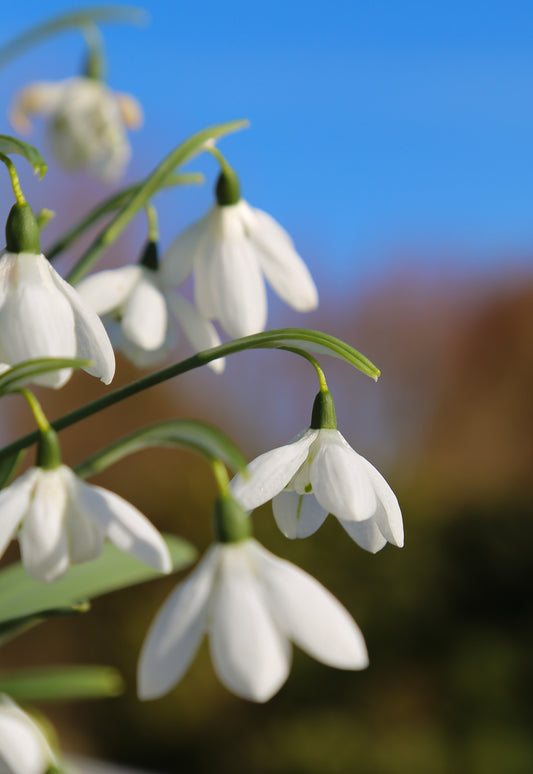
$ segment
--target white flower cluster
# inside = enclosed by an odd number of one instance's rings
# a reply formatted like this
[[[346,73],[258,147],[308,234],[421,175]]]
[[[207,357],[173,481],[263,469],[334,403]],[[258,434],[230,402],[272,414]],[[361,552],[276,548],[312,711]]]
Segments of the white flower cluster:
[[[353,618],[337,599],[309,574],[266,550],[251,536],[250,511],[271,499],[277,524],[287,538],[306,538],[315,533],[331,513],[359,546],[375,554],[387,543],[403,546],[403,521],[397,499],[381,474],[350,447],[337,428],[333,402],[323,379],[313,410],[311,426],[289,443],[259,456],[230,483],[225,478],[215,509],[215,542],[189,577],[172,593],[155,619],[142,649],[138,672],[138,688],[141,699],[154,699],[168,692],[186,672],[206,634],[219,680],[234,694],[254,702],[266,702],[282,687],[291,669],[292,643],[326,665],[356,671],[367,667],[368,657],[363,636]],[[251,207],[240,196],[237,178],[217,151],[222,171],[216,189],[216,203],[203,218],[180,234],[160,260],[152,238],[139,263],[89,275],[75,288],[61,278],[41,252],[38,223],[14,184],[17,201],[8,218],[5,249],[0,255],[0,374],[22,362],[48,358],[80,358],[86,371],[109,385],[116,371],[113,344],[141,368],[165,361],[176,344],[176,321],[196,352],[221,344],[216,324],[230,337],[244,337],[264,331],[267,320],[267,281],[281,298],[298,312],[310,311],[319,304],[315,283],[287,233],[266,213]],[[23,564],[33,580],[51,584],[64,576],[71,565],[96,559],[101,554],[105,539],[161,573],[172,572],[172,559],[163,537],[139,510],[113,492],[86,483],[60,460],[58,440],[34,398],[26,394],[40,430],[37,463],[0,492],[0,557],[12,539],[18,539]],[[117,178],[131,154],[124,129],[141,123],[141,109],[133,98],[115,94],[96,78],[82,77],[59,83],[32,84],[19,95],[12,110],[12,119],[20,129],[28,127],[28,116],[41,113],[49,118],[49,138],[58,160],[68,169],[88,169],[105,180]],[[8,698],[0,698],[0,771],[9,774],[43,774],[56,760],[38,725]],[[32,383],[57,389],[67,384],[73,368],[63,367],[31,376]],[[193,275],[194,305],[177,291]],[[223,358],[209,363],[216,372],[224,370]]]

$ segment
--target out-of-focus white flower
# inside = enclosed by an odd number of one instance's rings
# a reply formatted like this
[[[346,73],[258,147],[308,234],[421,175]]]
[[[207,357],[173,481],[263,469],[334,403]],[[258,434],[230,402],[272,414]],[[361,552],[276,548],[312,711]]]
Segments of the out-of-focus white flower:
[[[154,366],[165,361],[174,348],[176,339],[171,318],[175,317],[195,351],[211,348],[220,344],[220,339],[213,325],[198,312],[184,297],[167,287],[159,269],[151,269],[139,264],[96,273],[82,280],[77,287],[82,298],[97,314],[109,316],[105,321],[113,344],[139,367]],[[224,368],[224,359],[219,359],[209,364],[214,371],[221,372]]]
[[[94,559],[100,555],[106,537],[120,550],[131,554],[141,561],[162,572],[171,572],[172,562],[168,549],[161,535],[138,509],[116,494],[100,487],[87,484],[77,477],[65,464],[52,469],[33,467],[0,492],[0,557],[14,535],[18,537],[23,562],[30,576],[38,581],[47,582],[55,581],[64,575],[70,565]]]
[[[347,532],[360,546],[369,551],[376,552],[389,542],[397,546],[403,546],[403,522],[397,499],[384,478],[369,462],[353,450],[337,429],[309,429],[286,445],[262,454],[248,465],[248,476],[236,475],[231,484],[232,494],[245,510],[251,510],[273,498],[273,512],[279,528],[288,538],[304,538],[314,533],[330,513],[336,517]]]
[[[188,578],[170,596],[154,620],[143,647],[138,668],[138,691],[141,699],[153,699],[165,694],[180,680],[190,664],[205,633],[209,635],[211,655],[219,680],[232,692],[250,701],[265,702],[275,694],[287,679],[291,664],[291,641],[321,662],[342,669],[361,669],[367,667],[368,659],[364,639],[353,619],[336,598],[312,577],[294,565],[273,555],[252,538],[237,543],[215,544]]]
[[[41,114],[48,118],[48,136],[54,155],[63,167],[70,170],[87,169],[103,180],[112,181],[120,177],[131,156],[131,151],[125,128],[136,129],[143,121],[142,109],[136,99],[129,95],[113,92],[100,80],[87,77],[75,77],[58,82],[40,82],[29,85],[16,96],[10,111],[10,121],[19,132],[27,132],[30,128],[29,116]]]
[[[306,266],[296,251],[289,235],[271,216],[240,199],[237,203],[223,206],[216,204],[205,217],[184,231],[172,244],[163,258],[162,269],[169,283],[180,286],[194,269],[195,279],[195,300],[200,311],[208,319],[218,320],[227,334],[232,337],[246,336],[264,330],[267,317],[266,279],[281,298],[292,307],[303,312],[317,308],[318,298],[316,287]]]
[[[0,694],[0,773],[5,774],[44,774],[50,767],[56,763],[55,757],[43,733],[36,723],[12,701],[7,696]]]
[[[106,384],[110,383],[114,375],[115,361],[113,350],[105,330],[98,316],[81,298],[76,290],[61,278],[43,254],[23,253],[12,253],[7,251],[0,252],[0,363],[11,365],[27,360],[45,357],[63,357],[87,359],[92,363],[83,370],[100,378]],[[63,386],[71,376],[72,369],[63,369],[36,377],[33,382],[55,388]]]

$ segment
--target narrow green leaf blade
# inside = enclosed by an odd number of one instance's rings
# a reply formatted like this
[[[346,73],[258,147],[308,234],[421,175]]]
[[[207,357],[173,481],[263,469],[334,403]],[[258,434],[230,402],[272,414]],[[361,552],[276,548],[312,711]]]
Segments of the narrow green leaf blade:
[[[64,368],[83,368],[90,365],[90,361],[77,358],[53,358],[52,357],[35,359],[21,362],[11,367],[0,375],[0,396],[21,388],[30,382],[39,375]]]
[[[120,673],[112,667],[96,665],[62,665],[43,668],[36,668],[0,673],[0,692],[5,693],[18,702],[62,701],[116,697],[122,693],[124,684]]]
[[[100,472],[128,455],[147,448],[156,447],[171,447],[191,449],[210,459],[219,459],[232,469],[238,471],[244,471],[246,467],[246,459],[240,451],[224,433],[204,422],[184,419],[161,422],[138,430],[121,439],[95,454],[79,465],[75,467],[75,471],[80,477],[85,478]]]
[[[65,577],[51,584],[44,584],[33,581],[20,562],[0,571],[0,623],[16,618],[35,615],[50,610],[70,606],[82,600],[89,600],[106,593],[160,577],[162,575],[129,555],[120,551],[107,542],[99,559],[70,567]],[[189,542],[172,535],[164,535],[173,560],[173,571],[182,570],[196,559],[197,551]]]
[[[17,469],[24,455],[24,450],[21,450],[3,458],[0,461],[0,489],[3,489],[10,481]]]
[[[0,153],[7,155],[15,154],[23,156],[31,165],[35,174],[41,179],[47,171],[47,165],[41,153],[31,144],[17,138],[7,135],[0,135]]]

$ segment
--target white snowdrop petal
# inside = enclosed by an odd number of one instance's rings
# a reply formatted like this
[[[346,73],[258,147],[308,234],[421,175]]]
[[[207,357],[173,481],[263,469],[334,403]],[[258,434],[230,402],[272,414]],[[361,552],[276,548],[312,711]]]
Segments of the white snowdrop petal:
[[[363,460],[365,467],[378,499],[378,506],[374,518],[381,532],[388,541],[394,545],[400,547],[404,546],[404,535],[402,515],[398,501],[391,488],[384,478],[374,466],[366,460]]]
[[[0,704],[0,771],[4,774],[44,774],[55,759],[43,733],[34,721],[15,704],[4,697]]]
[[[314,494],[321,506],[338,518],[348,520],[363,521],[373,516],[377,508],[377,499],[365,465],[366,461],[351,448],[336,430],[320,430],[319,438],[316,442],[317,450],[311,462],[310,476]]]
[[[68,494],[62,478],[57,469],[49,471],[40,469],[36,477],[31,501],[20,530],[19,540],[23,564],[31,577],[39,582],[51,582],[60,578],[69,568],[69,549],[64,520]]]
[[[142,268],[138,266],[125,266],[117,269],[98,272],[83,279],[76,285],[76,289],[83,300],[99,315],[106,314],[122,306],[142,274]]]
[[[208,320],[191,304],[182,296],[168,290],[167,295],[168,303],[176,317],[186,337],[196,352],[211,348],[217,346],[221,343],[220,338],[213,324]],[[221,373],[225,367],[225,358],[220,358],[208,364],[211,369],[217,373]]]
[[[339,522],[351,538],[360,546],[364,549],[372,553],[376,553],[386,545],[387,540],[380,531],[374,518],[359,522],[339,520]]]
[[[162,257],[160,269],[163,280],[165,284],[177,287],[184,283],[191,273],[196,259],[205,248],[205,243],[209,238],[209,223],[212,211],[205,216],[184,230],[172,243]]]
[[[256,458],[247,465],[248,476],[238,473],[231,482],[232,494],[245,510],[250,510],[268,501],[280,492],[289,482],[306,459],[311,445],[317,434],[317,430],[309,430],[293,442],[265,453]]]
[[[288,538],[292,539],[301,538],[306,538],[315,533],[327,518],[328,512],[320,506],[313,494],[298,494],[297,492],[284,490],[274,497],[272,503],[273,513],[277,524],[282,533]]]
[[[275,694],[287,679],[291,662],[291,650],[288,642],[278,629],[267,606],[247,556],[245,544],[221,547],[219,572],[211,603],[208,624],[210,635],[210,648],[214,667],[221,682],[236,695],[255,702],[265,702]]]
[[[62,83],[48,82],[36,82],[26,87],[16,94],[9,110],[9,118],[11,123],[18,132],[26,133],[32,127],[28,117],[37,114],[49,115],[55,110],[61,98],[64,88]]]
[[[250,207],[249,223],[250,237],[260,256],[260,266],[268,281],[279,296],[287,303],[298,311],[304,312],[314,310],[318,305],[318,293],[316,286],[306,265],[295,249],[289,236],[275,220],[265,212]]]
[[[196,653],[206,629],[206,621],[207,607],[212,588],[218,553],[218,548],[212,547],[188,578],[177,587],[161,608],[151,626],[141,652],[138,668],[138,694],[140,699],[154,699],[167,693],[184,675]]]
[[[72,497],[75,505],[82,509],[85,513],[117,548],[131,554],[141,561],[161,572],[170,572],[172,568],[172,561],[166,544],[158,531],[140,511],[117,494],[100,487],[89,485],[78,479],[76,495]]]
[[[296,644],[316,659],[330,666],[345,669],[364,669],[368,664],[368,656],[363,636],[349,613],[332,594],[310,575],[294,565],[273,555],[254,541],[253,553],[261,585],[265,591],[273,616],[284,633]]]
[[[44,357],[74,357],[76,353],[76,343],[74,314],[70,303],[58,289],[51,278],[50,265],[44,256],[24,253],[16,255],[5,252],[1,259],[4,272],[4,282],[7,278],[7,292],[0,310],[0,333],[3,357],[12,365],[25,360]],[[62,369],[33,378],[32,382],[56,388],[63,385],[71,375],[71,369]]]
[[[38,473],[37,468],[31,468],[7,487],[0,491],[0,557],[2,556],[7,546],[13,537],[18,527],[26,513],[29,507],[32,490]]]
[[[92,364],[84,369],[89,373],[100,378],[105,384],[109,384],[113,379],[115,368],[115,359],[110,340],[100,319],[90,306],[84,302],[76,290],[58,275],[51,265],[49,265],[50,275],[56,286],[70,303],[73,313],[77,343],[75,355],[80,358],[90,360]]]
[[[167,303],[163,294],[149,278],[148,271],[140,277],[124,305],[122,321],[122,327],[124,335],[135,344],[143,349],[151,351],[160,349],[165,342],[168,323]]]

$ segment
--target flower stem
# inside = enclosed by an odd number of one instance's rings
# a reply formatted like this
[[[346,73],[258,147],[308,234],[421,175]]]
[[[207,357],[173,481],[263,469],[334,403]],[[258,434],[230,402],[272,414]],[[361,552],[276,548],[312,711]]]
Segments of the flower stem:
[[[17,204],[22,205],[26,205],[26,200],[21,190],[19,178],[14,165],[10,158],[2,153],[0,153],[0,159],[7,167],[10,177],[13,191]]]
[[[228,489],[229,481],[227,470],[223,462],[219,459],[213,458],[211,462],[212,469],[220,494],[223,495],[227,494]]]
[[[144,207],[148,223],[148,238],[150,242],[157,243],[159,240],[159,230],[157,210],[151,202],[147,202]]]
[[[18,391],[26,400],[30,407],[40,432],[48,432],[51,428],[50,424],[39,402],[33,393],[26,388],[20,388]]]
[[[323,392],[330,392],[329,391],[324,372],[316,359],[310,354],[298,348],[288,347],[281,347],[284,349],[299,355],[308,361],[315,369],[319,382],[320,391]]]

